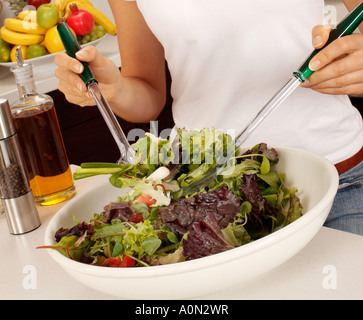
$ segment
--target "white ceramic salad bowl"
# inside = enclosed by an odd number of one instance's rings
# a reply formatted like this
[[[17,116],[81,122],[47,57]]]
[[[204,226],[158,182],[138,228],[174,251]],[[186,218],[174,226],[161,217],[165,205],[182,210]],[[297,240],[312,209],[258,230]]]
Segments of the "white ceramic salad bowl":
[[[323,157],[306,151],[290,148],[276,148],[279,153],[280,161],[274,170],[286,173],[286,185],[298,188],[298,194],[304,207],[304,215],[293,223],[267,236],[256,241],[228,251],[199,259],[167,265],[135,268],[112,268],[89,265],[74,261],[51,249],[47,249],[52,258],[64,268],[70,275],[83,284],[96,290],[122,298],[133,299],[182,299],[205,295],[238,284],[242,286],[283,263],[300,251],[316,234],[323,224],[330,210],[337,191],[339,178],[335,167]],[[94,186],[89,192],[79,195],[62,208],[52,219],[47,227],[45,235],[45,244],[54,244],[54,234],[61,227],[70,227],[74,225],[72,215],[76,216],[80,221],[89,221],[93,214],[101,211],[106,204],[116,199],[123,191],[112,186],[108,181],[108,176],[99,177],[100,184]]]

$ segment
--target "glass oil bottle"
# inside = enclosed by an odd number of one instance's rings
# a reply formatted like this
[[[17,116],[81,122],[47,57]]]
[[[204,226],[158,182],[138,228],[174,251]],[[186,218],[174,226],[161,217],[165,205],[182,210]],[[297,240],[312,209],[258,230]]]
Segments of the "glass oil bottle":
[[[22,153],[25,161],[29,184],[34,196],[35,202],[40,205],[50,205],[59,203],[73,196],[75,189],[73,178],[56,113],[53,100],[50,96],[43,94],[37,93],[33,76],[33,69],[31,64],[24,63],[19,46],[16,51],[17,65],[11,68],[18,88],[20,99],[11,106],[12,114],[19,139]]]

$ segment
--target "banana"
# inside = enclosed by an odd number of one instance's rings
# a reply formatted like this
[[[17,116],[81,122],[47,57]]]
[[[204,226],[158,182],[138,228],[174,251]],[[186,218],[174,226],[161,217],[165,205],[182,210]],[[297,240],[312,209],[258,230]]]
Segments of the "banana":
[[[3,39],[4,40],[9,43],[15,45],[26,45],[37,44],[43,41],[44,37],[44,35],[36,34],[29,34],[13,31],[4,26],[0,29],[0,34]]]
[[[63,21],[62,20],[64,16],[65,12],[58,9],[58,17],[59,21]]]
[[[58,10],[63,12],[65,10],[66,6],[68,3],[68,1],[66,0],[55,0],[54,5],[55,3],[55,5],[58,9]]]
[[[26,18],[23,20],[18,19],[14,18],[6,18],[4,21],[4,26],[8,29],[14,31],[25,33],[34,34],[45,34],[47,30],[47,29],[41,27],[35,22],[30,21]]]
[[[90,4],[83,0],[84,1],[71,1],[66,7],[65,14],[64,18],[66,18],[71,14],[70,5],[74,3],[76,4],[79,10],[84,10],[89,12],[93,17],[96,24],[101,25],[103,26],[106,32],[112,35],[116,35],[116,27],[110,19],[100,11],[91,4]]]
[[[65,11],[68,4],[72,2],[74,2],[74,0],[55,0],[54,4],[58,9],[58,10],[63,12]],[[88,4],[93,6],[91,2],[88,0],[82,0],[80,1]]]
[[[17,19],[25,20],[35,22],[37,21],[36,15],[37,17],[37,12],[34,10],[23,10],[18,14]]]

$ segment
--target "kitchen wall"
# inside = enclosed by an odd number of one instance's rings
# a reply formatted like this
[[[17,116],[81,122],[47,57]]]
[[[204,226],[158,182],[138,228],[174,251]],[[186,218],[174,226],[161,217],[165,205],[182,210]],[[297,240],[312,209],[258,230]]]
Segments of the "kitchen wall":
[[[325,2],[326,6],[328,6],[325,13],[329,14],[329,6],[334,6],[336,9],[338,17],[338,21],[342,18],[344,17],[347,12],[344,5],[341,0],[326,0]],[[91,1],[95,7],[99,9],[106,15],[110,18],[113,19],[112,13],[108,5],[108,2],[104,0],[91,0]],[[0,14],[0,25],[3,25],[3,22],[6,17],[10,17],[13,16],[13,15],[8,6],[7,2],[3,1],[3,6],[4,6],[3,10]]]
[[[328,20],[330,20],[331,15],[336,16],[335,20],[338,21],[346,15],[347,11],[342,1],[343,0],[325,0],[326,7],[325,14]],[[112,13],[107,1],[103,0],[92,0],[93,5],[97,8],[101,10],[104,14],[113,20]],[[3,25],[3,22],[6,17],[13,17],[13,12],[9,9],[8,2],[3,1],[4,8],[0,14],[0,26]]]

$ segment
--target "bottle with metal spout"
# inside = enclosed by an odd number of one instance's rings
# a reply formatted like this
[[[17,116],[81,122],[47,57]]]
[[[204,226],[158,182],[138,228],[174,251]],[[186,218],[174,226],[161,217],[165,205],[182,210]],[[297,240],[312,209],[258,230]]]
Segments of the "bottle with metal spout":
[[[15,128],[8,101],[4,99],[0,99],[0,195],[9,229],[10,233],[15,234],[22,234],[34,230],[40,225],[40,221],[31,190],[28,182],[25,168],[22,156],[20,152],[20,147],[18,137]]]
[[[16,51],[17,65],[11,68],[15,78],[19,93],[20,99],[11,106],[12,115],[14,119],[15,127],[18,133],[21,149],[25,161],[28,178],[36,203],[40,205],[49,205],[59,203],[73,196],[75,189],[72,174],[60,129],[53,100],[50,96],[37,93],[33,76],[33,70],[31,64],[24,63],[19,45]]]

